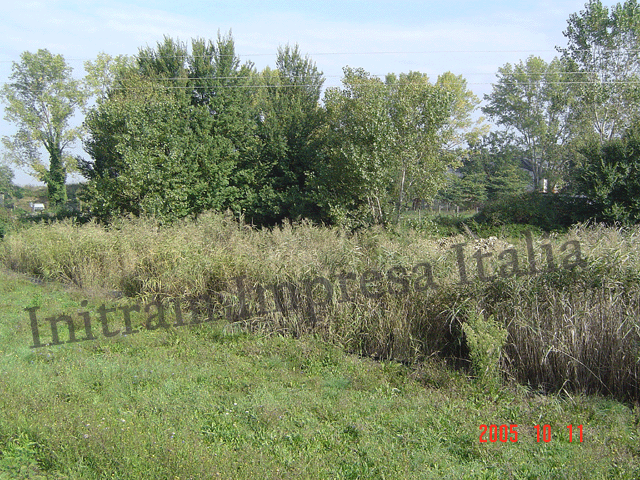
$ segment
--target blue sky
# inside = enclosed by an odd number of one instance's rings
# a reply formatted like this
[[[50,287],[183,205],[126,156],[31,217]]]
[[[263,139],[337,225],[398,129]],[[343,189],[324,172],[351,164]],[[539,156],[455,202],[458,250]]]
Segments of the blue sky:
[[[534,1],[527,2],[417,1],[328,0],[318,1],[192,1],[187,3],[172,1],[16,1],[3,3],[0,13],[0,29],[3,33],[0,45],[0,83],[7,83],[13,61],[18,61],[21,52],[45,48],[66,58],[78,78],[84,74],[83,63],[103,51],[110,54],[136,54],[140,47],[154,46],[165,34],[187,42],[196,37],[214,39],[218,32],[232,32],[237,52],[243,60],[252,60],[258,69],[273,65],[278,45],[298,43],[302,51],[309,54],[326,77],[325,87],[339,85],[343,66],[362,67],[373,74],[382,75],[417,70],[428,74],[433,79],[447,71],[464,75],[471,89],[481,98],[489,92],[498,67],[537,55],[548,61],[558,54],[554,47],[566,45],[562,34],[570,15],[583,9],[586,0]],[[16,169],[16,184],[37,184],[35,179]],[[2,119],[0,123],[0,135],[12,135],[16,128]]]

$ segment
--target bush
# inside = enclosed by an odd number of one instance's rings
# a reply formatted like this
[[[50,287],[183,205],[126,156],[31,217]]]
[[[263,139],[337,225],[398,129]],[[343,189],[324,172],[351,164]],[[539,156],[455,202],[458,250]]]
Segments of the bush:
[[[574,224],[586,221],[597,213],[595,209],[585,197],[572,196],[555,194],[545,194],[538,192],[533,192],[524,194],[505,196],[487,204],[479,214],[473,218],[480,224],[487,224],[497,226],[512,224],[524,224],[534,226],[546,231],[565,231]]]
[[[496,390],[501,384],[501,372],[500,365],[502,354],[502,350],[507,339],[508,331],[496,321],[492,315],[486,319],[472,306],[467,313],[467,321],[462,326],[468,347],[473,369],[477,379],[482,385],[490,391]]]
[[[7,210],[8,209],[2,208],[0,210],[0,238],[4,238],[5,235],[10,231],[12,227],[12,223]]]
[[[617,223],[630,224],[640,221],[640,203],[638,199],[640,192],[640,124],[628,130],[622,138],[611,140],[602,144],[595,142],[583,148],[581,152],[584,158],[584,163],[576,172],[576,186],[579,191],[593,200],[594,209],[598,219],[610,223]]]

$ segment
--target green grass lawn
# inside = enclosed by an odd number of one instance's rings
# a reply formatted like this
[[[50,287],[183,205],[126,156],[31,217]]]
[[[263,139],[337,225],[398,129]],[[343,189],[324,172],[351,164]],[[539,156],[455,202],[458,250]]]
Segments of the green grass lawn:
[[[131,335],[33,349],[27,307],[39,306],[39,319],[66,313],[76,315],[84,298],[90,299],[86,309],[95,312],[104,301],[110,307],[127,300],[113,300],[53,283],[35,284],[17,274],[2,272],[0,282],[0,479],[157,479],[252,478],[369,479],[472,478],[521,479],[640,478],[640,409],[603,398],[575,396],[546,396],[512,384],[490,389],[436,361],[415,368],[353,356],[310,336],[291,338],[248,334],[221,323],[145,331]],[[510,441],[480,442],[481,425],[516,425],[517,442]],[[536,426],[550,425],[550,441],[537,440]],[[568,424],[574,426],[573,441],[569,442]],[[583,439],[580,443],[578,425],[582,425]]]

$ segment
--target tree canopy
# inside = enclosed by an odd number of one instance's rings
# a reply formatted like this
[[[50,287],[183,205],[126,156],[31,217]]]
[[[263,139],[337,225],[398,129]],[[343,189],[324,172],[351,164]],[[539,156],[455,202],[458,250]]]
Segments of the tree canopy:
[[[561,56],[548,60],[535,56],[502,66],[481,111],[497,128],[493,132],[479,111],[480,103],[463,76],[446,71],[433,81],[420,72],[373,75],[361,68],[344,67],[341,87],[323,89],[325,79],[315,62],[296,45],[279,46],[274,64],[259,70],[250,62],[241,63],[230,32],[211,40],[193,38],[189,44],[166,36],[154,46],[142,47],[134,57],[101,55],[85,64],[85,83],[75,80],[62,57],[41,49],[37,54],[25,52],[1,92],[7,119],[19,126],[15,136],[3,138],[5,158],[19,165],[28,165],[48,184],[51,203],[64,203],[66,171],[75,163],[66,150],[83,129],[70,127],[70,117],[92,97],[96,99],[84,121],[84,147],[89,156],[78,164],[87,181],[83,198],[93,214],[104,219],[121,214],[152,215],[166,222],[210,210],[230,210],[261,226],[305,218],[320,222],[357,224],[398,222],[406,205],[438,196],[463,206],[475,207],[499,197],[541,188],[543,179],[550,181],[549,192],[562,189],[614,206],[616,188],[596,187],[620,175],[618,167],[633,164],[628,155],[633,129],[638,123],[640,6],[633,0],[607,7],[598,0],[589,0],[582,11],[569,16]],[[49,153],[48,167],[39,157],[40,146]]]
[[[548,63],[539,57],[531,56],[524,62],[515,65],[507,64],[498,70],[498,79],[491,94],[484,96],[488,104],[481,110],[499,125],[514,133],[513,139],[515,144],[522,152],[521,162],[523,167],[531,173],[534,186],[539,189],[540,179],[554,174],[559,175],[563,170],[565,158],[562,154],[561,147],[568,141],[570,132],[569,111],[569,99],[564,83],[564,69],[560,60],[555,59]]]
[[[17,125],[18,131],[12,136],[5,136],[2,140],[5,150],[5,159],[17,165],[29,168],[36,176],[48,186],[49,200],[52,206],[63,204],[66,200],[65,184],[68,167],[73,167],[73,159],[67,152],[68,147],[79,137],[80,128],[70,126],[70,121],[77,108],[81,108],[85,105],[87,94],[81,83],[72,77],[72,70],[61,55],[53,55],[47,50],[38,50],[35,54],[28,52],[22,53],[20,63],[13,62],[10,82],[4,85],[0,91],[0,96],[6,104],[5,113],[6,120]],[[43,146],[49,156],[48,168],[41,158],[40,150]]]
[[[233,51],[233,42],[228,38],[219,37],[217,45],[196,39],[192,43],[199,56],[188,58],[184,45],[167,37],[156,49],[142,49],[136,60],[135,68],[120,71],[106,99],[98,104],[87,117],[86,126],[89,133],[84,146],[92,159],[81,163],[81,170],[89,181],[83,197],[94,213],[102,218],[125,213],[154,216],[166,222],[212,209],[223,209],[232,206],[239,196],[238,185],[234,185],[234,170],[238,163],[239,153],[247,142],[243,134],[248,132],[233,98],[225,94],[231,90],[221,89],[218,78],[227,84],[236,84],[241,75]],[[206,84],[207,77],[215,82]],[[250,68],[243,76],[252,73]]]
[[[396,213],[396,218],[405,199],[409,196],[431,197],[435,194],[444,177],[447,165],[439,154],[441,144],[437,135],[452,113],[453,95],[441,85],[431,84],[426,75],[416,72],[398,75],[389,74],[384,81],[363,70],[346,67],[344,71],[343,87],[326,91],[324,101],[327,117],[326,135],[328,139],[319,192],[330,215],[343,217],[346,211],[366,211],[375,222],[387,222],[393,209]]]
[[[568,84],[575,99],[574,109],[581,119],[587,122],[601,141],[609,140],[622,135],[624,131],[634,123],[638,115],[637,105],[640,98],[640,91],[638,85],[640,70],[640,7],[636,0],[629,0],[614,5],[609,9],[599,0],[588,0],[584,10],[569,16],[567,29],[563,32],[569,44],[564,48],[558,48],[566,62],[571,78]]]

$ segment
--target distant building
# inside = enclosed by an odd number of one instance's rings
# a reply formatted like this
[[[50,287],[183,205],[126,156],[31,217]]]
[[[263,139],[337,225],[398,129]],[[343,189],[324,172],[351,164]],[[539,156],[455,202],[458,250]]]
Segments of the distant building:
[[[45,206],[43,203],[39,203],[29,202],[29,206],[30,206],[33,213],[38,212],[44,211],[45,210]]]

